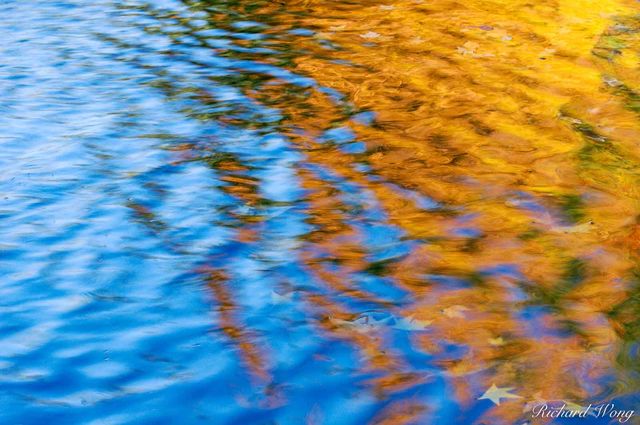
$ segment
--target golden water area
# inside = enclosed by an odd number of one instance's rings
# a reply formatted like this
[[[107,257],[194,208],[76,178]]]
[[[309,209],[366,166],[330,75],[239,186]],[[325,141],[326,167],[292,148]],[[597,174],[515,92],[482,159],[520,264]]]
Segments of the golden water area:
[[[463,407],[475,405],[493,384],[500,396],[473,423],[520,423],[535,401],[565,401],[575,408],[638,392],[640,382],[637,339],[640,334],[640,189],[640,5],[637,1],[613,0],[490,1],[404,0],[384,2],[307,1],[264,2],[252,13],[273,17],[271,31],[299,26],[314,30],[312,37],[292,37],[287,41],[298,54],[284,66],[344,95],[357,112],[371,112],[372,122],[346,118],[327,92],[316,91],[287,110],[287,133],[308,161],[373,194],[387,215],[387,222],[404,231],[404,239],[416,242],[405,256],[372,265],[362,248],[362,230],[350,221],[351,210],[337,198],[334,188],[304,168],[297,172],[304,188],[310,191],[307,211],[317,229],[305,240],[311,252],[304,265],[336,292],[376,302],[375,298],[349,280],[352,273],[371,269],[411,294],[413,303],[393,311],[413,330],[412,345],[435,356],[435,363],[452,389],[450,396]],[[371,383],[383,397],[434,377],[409,373],[400,353],[381,336],[374,318],[355,315],[321,295],[309,295],[309,301],[319,310],[324,331],[357,344],[370,370],[384,370],[385,376]],[[432,407],[406,399],[389,405],[376,423],[412,423]],[[365,147],[351,152],[318,140],[330,128],[349,129]],[[276,84],[254,96],[264,102],[290,95]],[[259,355],[246,346],[249,362],[260,370]],[[446,345],[466,348],[448,354]],[[536,423],[550,423],[551,419],[528,418]],[[239,194],[250,201],[251,193]]]

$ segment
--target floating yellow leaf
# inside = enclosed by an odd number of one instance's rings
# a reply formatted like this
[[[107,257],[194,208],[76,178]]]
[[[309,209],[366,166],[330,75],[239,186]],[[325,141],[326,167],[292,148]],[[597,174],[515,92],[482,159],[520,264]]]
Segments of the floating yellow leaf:
[[[453,306],[446,308],[442,311],[444,315],[445,315],[450,318],[464,318],[465,316],[464,311],[467,311],[468,309],[467,307],[459,305],[453,305]]]
[[[503,338],[502,337],[499,337],[495,338],[490,338],[488,341],[490,345],[495,346],[501,346],[505,344],[505,342]]]
[[[495,405],[500,405],[501,399],[512,399],[523,398],[515,394],[510,393],[514,388],[504,387],[503,388],[497,387],[494,383],[492,385],[482,396],[478,398],[479,400],[483,399],[487,399],[492,401]]]
[[[375,39],[380,37],[380,34],[376,32],[370,31],[368,32],[360,35],[361,38],[368,39]]]

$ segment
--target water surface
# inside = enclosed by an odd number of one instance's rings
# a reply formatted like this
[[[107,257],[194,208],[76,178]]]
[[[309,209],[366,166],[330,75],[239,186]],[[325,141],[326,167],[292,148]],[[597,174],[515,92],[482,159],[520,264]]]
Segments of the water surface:
[[[617,408],[636,409],[640,387],[639,347],[640,151],[640,6],[627,0],[371,1],[318,1],[9,0],[0,4],[0,169],[0,422],[10,424],[147,424],[164,423],[271,424],[473,424],[577,423],[532,417],[532,405],[544,401],[581,406],[614,402]],[[494,384],[516,396],[496,404],[482,396]],[[589,417],[579,423],[609,423],[613,419]]]

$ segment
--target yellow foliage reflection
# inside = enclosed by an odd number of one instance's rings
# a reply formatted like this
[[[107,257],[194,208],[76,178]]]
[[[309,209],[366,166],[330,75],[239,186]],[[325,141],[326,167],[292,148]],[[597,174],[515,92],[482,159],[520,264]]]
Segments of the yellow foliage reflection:
[[[502,387],[515,387],[522,398],[509,400],[486,413],[486,423],[511,423],[521,417],[527,401],[538,399],[583,401],[601,393],[602,376],[616,376],[620,394],[639,389],[629,372],[639,367],[625,354],[638,335],[638,292],[640,121],[640,74],[638,70],[640,31],[637,2],[622,0],[464,1],[401,0],[386,2],[308,0],[264,3],[258,13],[275,17],[273,31],[300,26],[315,30],[313,37],[290,37],[281,42],[297,53],[286,67],[346,96],[345,102],[336,102],[332,92],[313,89],[299,102],[277,81],[248,94],[265,103],[276,98],[286,114],[285,129],[310,166],[297,170],[303,186],[309,192],[307,214],[315,230],[304,240],[303,264],[336,298],[309,292],[304,299],[317,310],[319,327],[358,346],[371,369],[385,372],[370,383],[380,397],[433,378],[412,372],[385,335],[390,325],[348,310],[340,299],[353,298],[382,306],[407,323],[424,323],[424,331],[411,333],[412,345],[432,355],[450,383],[451,397],[468,406],[493,382]],[[366,247],[367,221],[362,222],[335,181],[353,184],[378,202],[388,224],[402,230],[405,240],[416,242],[408,254],[373,265]],[[408,306],[393,306],[354,283],[353,275],[367,271],[386,278],[412,295]],[[407,400],[388,406],[378,423],[409,423],[430,408]],[[236,196],[252,199],[253,183],[227,177]],[[354,134],[347,144],[327,140],[327,133],[336,130]],[[376,118],[362,121],[355,112],[372,112]],[[260,363],[248,346],[244,348],[252,365]],[[335,182],[320,176],[317,170],[328,170]],[[355,113],[344,112],[345,104],[354,106]],[[449,354],[445,346],[464,347]],[[354,140],[364,146],[345,149]]]

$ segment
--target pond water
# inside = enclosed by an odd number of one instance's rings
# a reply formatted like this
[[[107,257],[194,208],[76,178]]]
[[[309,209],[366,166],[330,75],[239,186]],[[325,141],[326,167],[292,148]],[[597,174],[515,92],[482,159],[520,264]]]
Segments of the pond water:
[[[535,417],[536,402],[575,409],[611,404],[618,410],[634,410],[640,400],[640,143],[640,6],[631,0],[537,0],[392,0],[388,1],[144,0],[4,0],[0,6],[0,288],[0,422],[4,424],[429,424],[618,423],[620,419],[591,410],[584,419]]]

